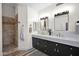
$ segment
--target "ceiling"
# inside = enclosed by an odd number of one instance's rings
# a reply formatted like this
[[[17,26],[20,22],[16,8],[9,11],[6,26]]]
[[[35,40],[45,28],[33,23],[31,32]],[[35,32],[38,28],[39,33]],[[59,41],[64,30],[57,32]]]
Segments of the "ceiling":
[[[29,6],[35,10],[40,11],[48,7],[52,6],[52,8],[57,4],[55,3],[24,3],[24,4]],[[16,7],[17,3],[3,3],[3,5],[11,6],[12,7]]]
[[[2,5],[4,5],[14,7],[18,4],[14,3],[2,3]]]
[[[27,5],[36,10],[39,11],[46,8],[47,7],[53,5],[55,3],[28,3]]]

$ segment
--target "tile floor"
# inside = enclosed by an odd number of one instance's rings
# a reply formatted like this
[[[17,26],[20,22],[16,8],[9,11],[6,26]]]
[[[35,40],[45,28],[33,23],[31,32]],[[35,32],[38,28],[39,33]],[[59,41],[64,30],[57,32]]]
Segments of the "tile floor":
[[[18,50],[14,49],[16,50],[9,52],[11,53],[7,53],[3,56],[47,56],[47,55],[40,51],[34,48],[31,49],[27,51],[23,50]]]
[[[46,54],[36,49],[34,51],[26,55],[27,56],[48,56]]]

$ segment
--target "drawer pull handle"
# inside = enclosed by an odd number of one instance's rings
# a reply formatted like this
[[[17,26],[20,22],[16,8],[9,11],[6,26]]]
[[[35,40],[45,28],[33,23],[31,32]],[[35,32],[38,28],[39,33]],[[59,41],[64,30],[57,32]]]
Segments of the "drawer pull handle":
[[[56,49],[53,50],[56,51]]]
[[[58,48],[57,51],[58,52],[59,52]]]
[[[55,45],[58,46],[58,44]]]
[[[72,50],[72,48],[69,49]]]
[[[39,43],[36,44],[39,45]]]
[[[47,47],[47,45],[44,46]]]

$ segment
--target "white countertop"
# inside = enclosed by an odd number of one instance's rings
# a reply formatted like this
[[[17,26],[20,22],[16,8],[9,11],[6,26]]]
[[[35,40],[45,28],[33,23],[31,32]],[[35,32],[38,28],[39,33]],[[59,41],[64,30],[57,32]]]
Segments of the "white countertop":
[[[78,39],[76,38],[66,37],[62,37],[52,36],[39,34],[32,34],[32,37],[40,38],[46,40],[56,42],[65,44],[77,47],[79,47],[79,37]]]

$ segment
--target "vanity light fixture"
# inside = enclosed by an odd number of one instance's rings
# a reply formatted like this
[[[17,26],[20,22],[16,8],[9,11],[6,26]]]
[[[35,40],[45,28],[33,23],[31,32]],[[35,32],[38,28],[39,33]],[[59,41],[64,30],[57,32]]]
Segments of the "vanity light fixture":
[[[56,6],[58,6],[63,4],[65,3],[57,3]]]
[[[55,17],[58,16],[65,15],[63,14],[68,14],[70,12],[68,11],[63,11],[65,12],[58,13],[54,15]]]

